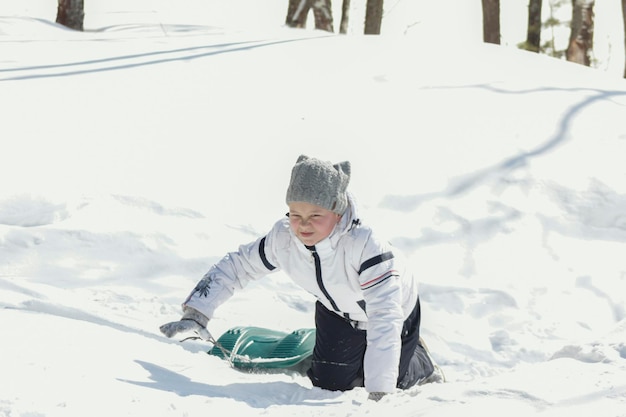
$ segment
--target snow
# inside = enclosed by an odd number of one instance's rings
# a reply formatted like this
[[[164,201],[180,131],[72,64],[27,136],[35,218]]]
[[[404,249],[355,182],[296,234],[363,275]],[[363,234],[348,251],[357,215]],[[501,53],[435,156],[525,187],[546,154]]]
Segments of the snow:
[[[3,332],[0,355],[0,415],[9,417],[109,415],[199,416],[218,412],[226,415],[307,416],[381,415],[390,411],[399,416],[483,415],[504,412],[511,416],[626,416],[626,173],[623,162],[626,151],[626,82],[612,74],[509,48],[481,44],[476,38],[425,45],[423,38],[441,9],[414,18],[399,1],[389,17],[415,19],[410,29],[378,37],[348,36],[282,28],[285,1],[253,2],[251,12],[242,16],[243,2],[190,1],[187,11],[171,1],[86,1],[86,32],[77,34],[54,24],[54,2],[18,1],[0,5],[0,112],[2,116],[0,166],[0,317]],[[361,215],[408,255],[421,279],[422,333],[449,382],[416,387],[369,403],[363,388],[340,394],[313,388],[306,377],[289,373],[248,374],[235,371],[220,359],[206,355],[207,342],[168,340],[159,333],[159,325],[179,318],[181,302],[213,261],[262,234],[285,212],[284,196],[291,167],[300,153],[334,161],[349,160],[354,164],[351,189],[361,204]],[[312,326],[313,305],[310,297],[279,273],[246,287],[220,308],[208,328],[215,336],[237,324],[288,330]]]

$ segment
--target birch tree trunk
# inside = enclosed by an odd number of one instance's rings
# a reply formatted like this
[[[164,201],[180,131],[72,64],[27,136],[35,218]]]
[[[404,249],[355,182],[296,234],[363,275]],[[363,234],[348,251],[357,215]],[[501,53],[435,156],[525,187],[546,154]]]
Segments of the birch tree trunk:
[[[287,26],[295,28],[305,28],[307,22],[309,10],[313,8],[316,29],[332,32],[334,31],[333,26],[332,7],[331,0],[289,0],[286,21]]]
[[[578,63],[583,65],[590,66],[591,61],[590,56],[593,45],[594,15],[593,12],[594,0],[572,0],[573,4],[573,11],[571,27],[571,32],[568,47],[566,53],[566,57],[568,61]]]
[[[315,21],[315,29],[322,30],[330,32],[334,32],[333,18],[332,13],[332,7],[331,0],[314,0],[313,3],[313,10]]]
[[[289,0],[287,13],[286,20],[286,25],[290,27],[297,28],[305,28],[308,14],[311,4],[310,0]]]
[[[56,22],[69,28],[80,31],[83,31],[84,13],[84,0],[58,0],[58,5]]]

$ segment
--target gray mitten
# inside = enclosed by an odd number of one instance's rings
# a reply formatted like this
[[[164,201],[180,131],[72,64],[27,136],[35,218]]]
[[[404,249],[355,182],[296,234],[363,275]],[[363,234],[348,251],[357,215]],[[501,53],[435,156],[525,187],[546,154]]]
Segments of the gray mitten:
[[[160,326],[160,330],[166,337],[170,338],[179,333],[192,332],[192,331],[198,334],[203,340],[212,340],[213,338],[206,328],[209,319],[197,310],[190,307],[184,307],[184,313],[181,320],[164,324],[165,325]]]
[[[383,392],[371,392],[370,394],[369,392],[368,400],[378,401],[382,399],[387,393]]]

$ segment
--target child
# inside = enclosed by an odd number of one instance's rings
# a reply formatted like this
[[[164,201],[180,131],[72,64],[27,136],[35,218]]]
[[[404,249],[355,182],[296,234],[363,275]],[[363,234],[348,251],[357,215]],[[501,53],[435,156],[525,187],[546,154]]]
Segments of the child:
[[[169,338],[182,331],[204,330],[216,308],[229,298],[235,289],[244,287],[247,282],[280,270],[317,298],[315,314],[316,340],[310,368],[307,373],[313,385],[324,389],[345,391],[364,385],[370,399],[377,400],[398,388],[403,389],[436,379],[435,366],[419,340],[420,310],[417,280],[403,264],[397,252],[378,238],[371,229],[360,223],[353,198],[347,191],[351,168],[349,162],[334,164],[301,155],[293,168],[285,200],[289,208],[288,216],[279,220],[266,236],[240,247],[238,251],[227,255],[208,271],[183,304],[182,320],[161,326],[161,331]]]

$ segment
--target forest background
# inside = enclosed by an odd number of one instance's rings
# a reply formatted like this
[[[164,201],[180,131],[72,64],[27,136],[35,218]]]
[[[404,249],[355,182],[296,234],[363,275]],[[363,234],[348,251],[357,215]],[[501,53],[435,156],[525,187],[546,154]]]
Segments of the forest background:
[[[487,0],[464,2],[452,0],[447,15],[431,20],[457,36],[468,34],[465,30],[479,21],[483,40],[488,43],[509,44],[512,40],[517,47],[578,63],[607,70],[613,67],[626,78],[626,36],[623,31],[626,26],[626,0],[586,0],[511,0],[503,2],[499,0]],[[430,7],[427,1],[387,0],[336,1],[333,5],[332,0],[285,0],[280,2],[283,11],[285,25],[298,28],[313,26],[317,29],[345,34],[355,32],[354,21],[363,22],[362,27],[357,25],[358,30],[366,34],[379,34],[388,32],[385,27],[400,28],[406,34],[412,26],[419,24],[429,9],[443,10],[438,7]],[[85,0],[58,0],[56,22],[77,30],[84,30]],[[253,16],[280,16],[279,12],[273,9],[280,3],[260,2],[260,13],[249,10]],[[408,19],[404,24],[394,21],[398,17]],[[247,5],[239,10],[246,10]]]

